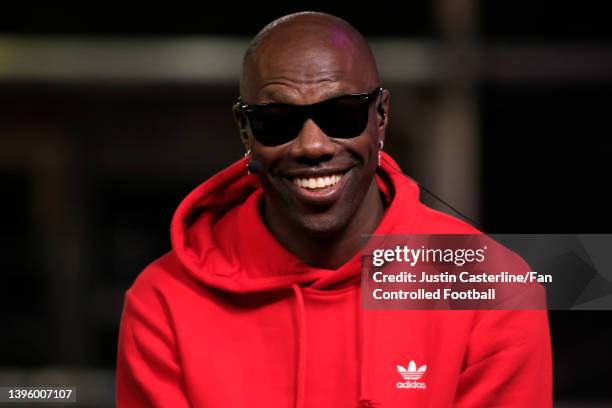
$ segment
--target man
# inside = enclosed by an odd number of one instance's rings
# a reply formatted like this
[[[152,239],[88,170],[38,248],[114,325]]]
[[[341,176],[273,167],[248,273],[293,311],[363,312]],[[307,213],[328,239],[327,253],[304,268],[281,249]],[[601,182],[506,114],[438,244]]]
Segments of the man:
[[[432,407],[551,407],[551,355],[546,311],[368,311],[361,309],[359,252],[361,234],[479,233],[459,220],[427,208],[419,202],[419,187],[396,170],[397,164],[382,151],[389,114],[389,91],[382,89],[373,55],[361,35],[345,21],[322,13],[297,13],[272,22],[255,37],[245,55],[239,101],[233,109],[247,155],[199,186],[178,207],[171,225],[173,250],[147,267],[127,292],[121,326],[117,370],[117,406],[124,407],[381,407],[427,406]],[[398,364],[407,365],[426,371],[426,389],[398,389]]]

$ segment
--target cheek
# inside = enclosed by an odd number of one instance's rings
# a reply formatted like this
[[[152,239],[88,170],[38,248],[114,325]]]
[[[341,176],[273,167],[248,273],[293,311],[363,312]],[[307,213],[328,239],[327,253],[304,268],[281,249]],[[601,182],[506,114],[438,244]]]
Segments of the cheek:
[[[377,162],[378,150],[378,145],[372,133],[368,132],[363,134],[359,136],[351,150],[357,154],[363,162],[364,165],[368,168],[372,167],[376,167]],[[373,161],[375,164],[372,166]]]
[[[359,152],[359,155],[367,166],[368,168],[377,166],[378,158],[378,132],[376,120],[376,115],[370,114],[368,124],[364,132],[355,139],[355,151]]]
[[[279,146],[267,147],[257,143],[253,148],[251,155],[252,160],[258,161],[261,166],[261,170],[260,175],[266,178],[274,173],[275,167],[282,157],[283,153],[283,147]]]

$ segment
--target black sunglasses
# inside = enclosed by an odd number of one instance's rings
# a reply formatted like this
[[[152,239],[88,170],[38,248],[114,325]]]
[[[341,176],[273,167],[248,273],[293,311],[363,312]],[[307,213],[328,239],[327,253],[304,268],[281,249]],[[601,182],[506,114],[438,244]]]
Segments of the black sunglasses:
[[[352,138],[361,134],[367,126],[368,120],[370,103],[384,90],[381,86],[371,92],[343,95],[309,105],[297,105],[280,103],[260,104],[245,104],[239,99],[233,107],[246,116],[250,124],[252,132],[257,141],[266,146],[277,146],[291,141],[297,137],[307,119],[311,118],[327,136],[335,138]],[[379,105],[379,112],[384,115],[384,110]]]

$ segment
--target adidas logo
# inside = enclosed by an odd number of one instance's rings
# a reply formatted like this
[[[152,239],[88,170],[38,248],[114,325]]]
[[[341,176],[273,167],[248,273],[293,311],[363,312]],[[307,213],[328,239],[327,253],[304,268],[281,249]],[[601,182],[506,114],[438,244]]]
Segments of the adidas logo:
[[[418,380],[426,373],[427,367],[425,364],[417,369],[415,361],[410,361],[408,368],[405,368],[400,365],[397,365],[397,370],[400,375],[406,380]]]
[[[397,388],[410,389],[426,389],[426,382],[419,382],[419,381],[427,371],[427,365],[423,365],[418,368],[414,360],[411,360],[406,368],[400,365],[397,365],[397,372],[401,375],[405,382],[398,382],[396,385]]]

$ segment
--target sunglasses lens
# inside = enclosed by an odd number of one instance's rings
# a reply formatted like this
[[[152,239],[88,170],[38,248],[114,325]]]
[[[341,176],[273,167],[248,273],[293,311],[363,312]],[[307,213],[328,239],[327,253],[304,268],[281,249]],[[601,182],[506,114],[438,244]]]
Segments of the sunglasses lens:
[[[253,134],[258,141],[266,146],[275,146],[287,143],[296,138],[301,130],[305,121],[308,117],[312,118],[317,125],[327,136],[335,138],[352,138],[360,135],[367,127],[371,95],[348,95],[335,98],[309,106],[279,104],[259,105],[251,105],[250,109],[246,111]]]
[[[358,97],[346,97],[333,100],[328,103],[324,103],[318,106],[313,115],[313,119],[325,134],[334,138],[351,138],[360,135],[366,127],[368,122],[369,106],[368,101]]]
[[[294,139],[300,131],[305,119],[295,112],[290,107],[282,106],[266,106],[264,107],[258,107],[248,114],[252,132],[256,139],[265,146],[274,146],[286,143]]]

